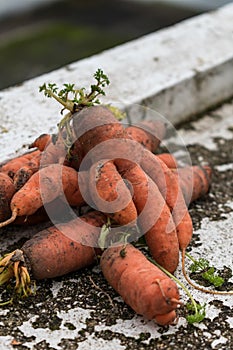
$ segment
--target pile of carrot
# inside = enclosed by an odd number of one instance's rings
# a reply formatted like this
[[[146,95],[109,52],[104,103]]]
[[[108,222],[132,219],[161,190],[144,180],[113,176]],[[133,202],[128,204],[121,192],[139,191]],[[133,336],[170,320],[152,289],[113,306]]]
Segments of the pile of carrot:
[[[62,222],[39,232],[18,249],[2,257],[0,264],[0,284],[7,283],[15,277],[15,292],[23,296],[31,294],[30,279],[44,279],[59,276],[99,262],[103,273],[109,283],[135,312],[162,325],[175,324],[177,317],[177,309],[181,303],[177,284],[156,266],[150,262],[138,248],[136,242],[143,235],[152,258],[170,273],[174,274],[179,262],[179,251],[185,251],[191,240],[193,231],[192,222],[188,209],[190,203],[208,192],[211,178],[211,170],[209,166],[179,167],[176,159],[169,153],[155,154],[166,132],[166,126],[161,121],[148,121],[125,127],[108,107],[100,105],[82,108],[72,116],[72,132],[75,140],[67,153],[61,132],[54,136],[45,134],[38,137],[30,146],[31,151],[4,163],[0,169],[0,228],[14,224],[34,224],[50,218],[61,202],[71,208],[85,208],[87,212],[67,222]]]

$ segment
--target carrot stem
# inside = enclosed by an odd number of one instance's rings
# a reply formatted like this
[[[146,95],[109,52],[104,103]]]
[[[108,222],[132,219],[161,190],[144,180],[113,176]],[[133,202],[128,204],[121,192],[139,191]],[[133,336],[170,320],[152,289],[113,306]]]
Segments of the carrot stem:
[[[65,108],[71,111],[72,113],[74,106],[74,102],[73,102],[69,100],[65,101],[54,93],[54,92],[48,89],[46,91],[49,96],[52,97],[58,102],[64,106],[64,108]]]
[[[186,255],[191,258],[191,256],[187,255],[187,254],[184,248],[182,251],[182,272],[187,282],[194,288],[205,293],[206,293],[214,295],[233,295],[233,291],[219,291],[209,290],[205,288],[203,288],[199,286],[192,282],[188,275],[187,275],[185,267],[185,255]],[[194,260],[192,259],[191,259],[192,261]]]
[[[192,304],[194,309],[195,315],[198,315],[199,313],[196,301],[194,299],[191,293],[185,285],[177,278],[175,276],[160,265],[153,259],[149,257],[147,257],[148,260],[159,268],[168,276],[176,282],[185,292],[188,296]]]

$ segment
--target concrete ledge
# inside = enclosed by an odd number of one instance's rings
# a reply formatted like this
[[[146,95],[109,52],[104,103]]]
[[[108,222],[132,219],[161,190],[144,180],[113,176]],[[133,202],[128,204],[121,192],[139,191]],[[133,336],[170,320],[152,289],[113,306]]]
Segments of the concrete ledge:
[[[163,30],[151,34],[86,59],[74,63],[60,69],[26,82],[20,86],[14,87],[0,92],[0,115],[2,129],[7,129],[9,134],[1,136],[0,145],[9,154],[7,139],[15,140],[17,145],[29,142],[38,133],[48,131],[60,118],[59,107],[55,102],[45,99],[38,91],[38,87],[45,82],[55,82],[60,85],[66,82],[74,83],[87,87],[92,83],[92,75],[98,68],[102,68],[109,77],[112,83],[107,91],[107,100],[128,107],[134,104],[142,104],[157,110],[173,123],[178,123],[185,120],[192,115],[199,113],[231,97],[233,93],[233,52],[232,48],[233,14],[233,5],[231,4],[216,11],[195,17]],[[23,130],[23,135],[18,135],[19,130]],[[33,118],[33,125],[29,124]]]

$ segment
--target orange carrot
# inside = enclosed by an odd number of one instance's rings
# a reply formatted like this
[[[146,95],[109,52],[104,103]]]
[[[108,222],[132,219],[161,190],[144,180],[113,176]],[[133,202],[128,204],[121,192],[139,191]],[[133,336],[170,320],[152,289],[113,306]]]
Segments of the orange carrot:
[[[71,209],[59,198],[57,198],[52,201],[48,203],[47,202],[45,206],[40,207],[34,214],[21,216],[17,216],[17,217],[13,223],[15,225],[25,226],[34,225],[44,222],[48,221],[55,222],[64,222],[70,220],[72,214],[69,209]]]
[[[152,320],[162,325],[175,323],[176,313],[174,312],[179,304],[179,293],[176,284],[158,268],[150,262],[147,259],[140,251],[129,244],[123,246],[121,245],[108,248],[102,254],[100,264],[104,275],[110,285],[120,294],[123,299],[134,311],[147,319]]]
[[[175,157],[169,153],[161,153],[156,155],[157,157],[158,158],[164,162],[168,168],[174,169],[178,167],[177,161]]]
[[[141,230],[145,235],[146,242],[153,257],[157,262],[167,270],[172,273],[176,270],[179,260],[179,246],[175,224],[174,224],[170,210],[156,185],[143,171],[140,166],[136,165],[129,169],[120,173],[124,179],[126,179],[131,185],[133,189],[133,200],[138,212],[138,223]]]
[[[91,197],[98,210],[102,211],[120,225],[135,224],[137,216],[137,212],[131,196],[130,190],[129,190],[121,177],[112,161],[101,161],[96,163],[91,167],[90,172],[90,178],[89,182],[90,192]]]
[[[207,166],[199,166],[185,167],[173,170],[173,172],[178,178],[179,183],[185,200],[187,205],[201,197],[205,195],[208,191],[210,186],[211,176],[212,171],[210,167],[206,165]]]
[[[12,198],[16,190],[14,184],[12,180],[7,174],[3,173],[0,172],[0,221],[4,221],[8,219],[9,218],[11,214],[10,205],[11,198]]]
[[[142,158],[141,165],[143,169],[152,179],[155,182],[164,198],[172,213],[172,216],[175,223],[179,242],[180,249],[182,250],[186,248],[190,242],[192,237],[193,230],[192,221],[190,216],[182,193],[179,184],[177,177],[173,174],[172,170],[167,167],[165,163],[156,156],[147,150],[145,150]]]
[[[73,116],[73,123],[75,135],[77,140],[80,144],[77,150],[81,150],[81,154],[77,155],[79,159],[87,155],[89,151],[93,149],[97,145],[109,140],[123,138],[126,134],[124,128],[120,122],[116,119],[114,115],[107,107],[99,106],[92,106],[94,107],[83,108],[80,112]],[[103,158],[102,149],[98,154],[94,160],[94,162],[99,160]],[[90,162],[87,167],[91,165]]]
[[[46,210],[44,206],[40,207],[35,213],[31,215],[17,216],[13,223],[15,225],[24,226],[35,225],[39,223],[45,222],[45,221],[49,220]]]
[[[160,121],[142,121],[138,123],[128,127],[125,129],[128,136],[132,139],[138,142],[144,146],[146,148],[152,152],[155,152],[159,145],[165,134],[165,124]]]
[[[26,162],[25,163],[20,169],[18,169],[14,175],[13,179],[15,187],[17,191],[26,183],[33,174],[39,170],[41,157],[41,153],[37,154],[31,159]]]
[[[48,165],[57,163],[62,164],[63,164],[67,154],[67,150],[65,145],[64,142],[63,135],[59,133],[55,138],[56,139],[52,142],[48,142],[43,152],[42,151],[40,166],[44,167]]]
[[[12,178],[13,178],[18,170],[40,154],[41,152],[38,150],[34,150],[36,151],[29,152],[22,155],[14,158],[8,161],[1,167],[0,171],[4,173],[5,173]]]
[[[45,149],[51,141],[52,139],[52,135],[46,134],[42,134],[34,140],[29,146],[29,150],[31,148],[36,148],[41,151],[41,152],[45,150]]]
[[[91,212],[69,222],[50,227],[39,232],[26,242],[22,247],[3,257],[0,261],[0,286],[15,277],[16,281],[15,290],[17,294],[26,296],[32,293],[30,286],[32,277],[36,280],[57,277],[72,272],[93,264],[97,261],[96,256],[98,248],[96,252],[97,242],[101,228],[106,222],[106,218],[102,213],[96,212]]]
[[[63,224],[56,225],[38,233],[31,239],[26,242],[22,248],[24,255],[30,262],[30,266],[34,278],[41,279],[50,278],[63,275],[87,266],[93,264],[96,258],[96,253],[95,249],[100,232],[100,228],[106,221],[105,216],[99,212],[90,212],[83,216]]]
[[[19,191],[15,193],[11,200],[11,208],[12,214],[11,218],[0,224],[0,227],[6,226],[15,220],[17,216],[32,215],[41,207],[46,204],[59,197],[67,201],[72,206],[82,206],[85,202],[80,192],[78,174],[75,169],[57,164],[51,164],[51,165],[41,169],[33,175]],[[82,188],[86,185],[83,183]]]

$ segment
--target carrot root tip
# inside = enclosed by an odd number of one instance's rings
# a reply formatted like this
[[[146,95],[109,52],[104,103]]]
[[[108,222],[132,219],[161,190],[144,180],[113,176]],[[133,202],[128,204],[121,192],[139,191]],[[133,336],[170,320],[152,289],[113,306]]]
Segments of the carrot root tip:
[[[16,209],[12,211],[12,216],[8,219],[5,221],[0,223],[0,228],[4,227],[14,222],[17,217],[17,209]]]

